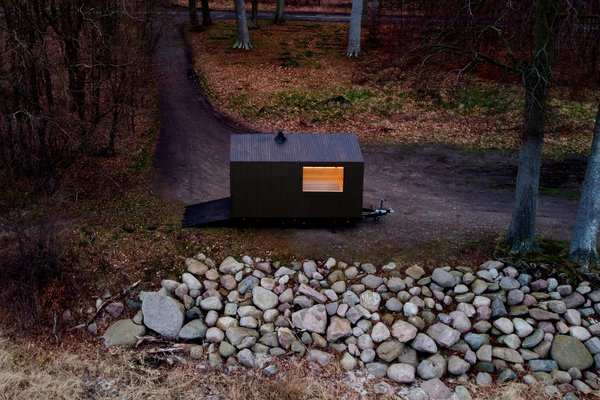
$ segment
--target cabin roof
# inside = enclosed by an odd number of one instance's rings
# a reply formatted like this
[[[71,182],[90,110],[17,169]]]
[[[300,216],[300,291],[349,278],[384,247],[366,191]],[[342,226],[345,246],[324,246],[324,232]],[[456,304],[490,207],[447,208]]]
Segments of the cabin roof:
[[[364,162],[356,134],[285,134],[286,140],[283,144],[279,144],[274,141],[276,134],[233,134],[231,138],[231,144],[230,161],[235,162],[355,162]]]

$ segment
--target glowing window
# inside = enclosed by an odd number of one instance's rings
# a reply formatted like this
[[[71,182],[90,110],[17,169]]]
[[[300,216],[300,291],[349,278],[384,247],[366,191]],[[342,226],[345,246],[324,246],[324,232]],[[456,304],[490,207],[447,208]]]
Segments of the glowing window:
[[[303,169],[303,192],[343,192],[343,187],[344,167],[321,167],[305,166]]]

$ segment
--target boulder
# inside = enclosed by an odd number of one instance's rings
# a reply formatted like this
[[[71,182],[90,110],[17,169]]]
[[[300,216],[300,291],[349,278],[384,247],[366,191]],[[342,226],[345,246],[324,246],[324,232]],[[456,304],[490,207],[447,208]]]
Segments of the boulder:
[[[561,370],[567,371],[570,368],[574,367],[580,370],[584,370],[592,366],[594,362],[593,358],[591,354],[584,344],[574,337],[563,335],[557,335],[554,339],[550,352],[551,356],[558,364]]]
[[[444,348],[448,348],[455,344],[460,338],[460,333],[459,331],[441,323],[437,323],[429,327],[427,331],[427,335],[435,341],[439,345]]]
[[[131,319],[117,321],[108,328],[102,337],[103,341],[106,346],[132,346],[136,344],[137,340],[136,336],[142,336],[145,334],[146,330],[144,326],[135,324]]]
[[[169,338],[176,338],[180,331],[184,321],[185,309],[183,305],[174,299],[156,292],[145,294],[142,304],[143,319],[145,326],[163,336]]]

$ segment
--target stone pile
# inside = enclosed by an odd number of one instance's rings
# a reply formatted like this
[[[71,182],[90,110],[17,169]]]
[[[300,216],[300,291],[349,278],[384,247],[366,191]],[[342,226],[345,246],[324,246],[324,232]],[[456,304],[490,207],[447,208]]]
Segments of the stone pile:
[[[227,362],[262,368],[268,375],[276,372],[269,360],[275,356],[290,354],[324,365],[334,361],[333,351],[340,354],[339,363],[343,370],[365,369],[373,377],[386,377],[399,384],[409,384],[418,379],[426,381],[420,387],[433,398],[451,397],[452,392],[441,379],[452,378],[460,383],[473,377],[479,386],[519,379],[529,383],[542,381],[548,394],[561,393],[576,399],[575,393],[599,392],[597,370],[600,366],[600,291],[583,281],[576,288],[553,279],[537,279],[499,261],[489,261],[478,267],[435,268],[430,275],[417,265],[400,272],[392,262],[378,269],[371,264],[337,262],[332,257],[322,264],[312,261],[292,262],[287,266],[244,256],[241,263],[229,256],[219,266],[201,254],[185,261],[187,269],[180,281],[163,280],[159,292],[140,292],[141,308],[133,319],[118,321],[105,332],[104,340],[107,345],[132,344],[149,329],[166,338],[198,343],[190,350],[199,357],[206,355],[211,366]],[[469,395],[460,385],[455,394],[467,399]]]

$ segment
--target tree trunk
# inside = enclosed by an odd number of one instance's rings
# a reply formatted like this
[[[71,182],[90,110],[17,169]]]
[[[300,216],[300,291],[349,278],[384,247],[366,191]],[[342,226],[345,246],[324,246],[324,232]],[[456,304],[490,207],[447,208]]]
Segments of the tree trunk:
[[[349,42],[346,53],[347,57],[356,57],[360,56],[361,52],[361,48],[360,44],[361,40],[361,20],[362,16],[363,0],[352,0],[352,8],[350,20],[349,31]]]
[[[379,4],[380,6],[379,0],[372,0],[370,5],[369,18],[369,22],[368,41],[372,43],[377,43],[379,24]]]
[[[248,29],[246,17],[245,4],[244,0],[234,0],[236,16],[237,37],[236,41],[233,46],[234,49],[242,49],[249,50],[251,47]]]
[[[600,265],[597,250],[597,240],[600,221],[600,103],[599,105],[595,125],[591,150],[586,171],[580,202],[569,251],[569,255],[572,260],[582,266],[583,270],[587,271],[590,265],[595,266]]]
[[[207,27],[212,25],[213,23],[210,15],[209,0],[201,0],[202,12],[202,26]]]
[[[274,23],[279,24],[284,23],[284,12],[285,0],[277,0],[276,5],[276,9],[275,14]]]
[[[258,29],[259,28],[258,23],[258,0],[252,0],[251,19],[250,24],[250,28],[254,29]]]
[[[539,181],[544,133],[547,93],[554,63],[554,50],[556,37],[557,17],[557,11],[553,0],[536,0],[535,34],[532,66],[526,70],[523,79],[526,96],[524,129],[520,155],[515,194],[515,202],[512,219],[506,239],[507,244],[511,247],[511,252],[517,254],[526,254],[539,249],[536,240],[535,231],[539,186]]]
[[[189,30],[192,31],[198,31],[201,29],[198,18],[197,13],[197,11],[196,0],[188,0],[188,10],[189,14],[190,26]]]

